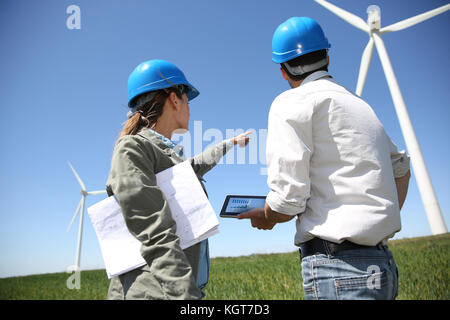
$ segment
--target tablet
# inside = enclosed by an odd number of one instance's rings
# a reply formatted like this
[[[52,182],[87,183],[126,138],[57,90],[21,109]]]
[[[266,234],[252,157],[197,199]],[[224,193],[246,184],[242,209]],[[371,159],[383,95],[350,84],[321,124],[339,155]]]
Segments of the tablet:
[[[236,218],[237,215],[255,208],[264,208],[265,204],[266,196],[255,196],[233,195],[227,195],[223,205],[220,213],[220,217]]]

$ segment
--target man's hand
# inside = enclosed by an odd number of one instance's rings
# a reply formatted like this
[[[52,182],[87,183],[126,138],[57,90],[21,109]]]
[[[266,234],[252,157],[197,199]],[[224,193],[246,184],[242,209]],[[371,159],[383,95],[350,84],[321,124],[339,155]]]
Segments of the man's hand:
[[[237,216],[238,219],[251,219],[252,226],[261,230],[270,230],[274,227],[276,223],[281,223],[289,221],[297,216],[294,215],[288,215],[280,213],[273,211],[267,203],[266,203],[264,208],[259,208],[250,210],[246,212],[242,213]]]
[[[236,216],[239,219],[251,219],[251,221],[252,227],[257,228],[260,230],[270,230],[275,226],[276,222],[272,222],[266,219],[265,215],[264,208],[256,208],[240,214]]]

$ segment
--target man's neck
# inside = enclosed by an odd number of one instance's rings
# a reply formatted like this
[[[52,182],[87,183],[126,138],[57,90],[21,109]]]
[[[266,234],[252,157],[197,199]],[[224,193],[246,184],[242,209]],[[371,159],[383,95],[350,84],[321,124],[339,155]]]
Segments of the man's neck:
[[[290,86],[292,89],[295,88],[299,87],[303,81],[303,80],[296,81],[294,80],[288,79],[288,82]]]

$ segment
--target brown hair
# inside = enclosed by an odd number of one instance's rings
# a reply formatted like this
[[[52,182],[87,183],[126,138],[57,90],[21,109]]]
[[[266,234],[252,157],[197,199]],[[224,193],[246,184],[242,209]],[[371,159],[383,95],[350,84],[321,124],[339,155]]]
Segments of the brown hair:
[[[182,90],[177,87],[169,87],[169,88],[142,94],[134,99],[135,105],[140,105],[139,101],[146,101],[137,108],[136,113],[125,122],[122,130],[119,136],[119,138],[126,135],[136,135],[142,128],[153,127],[156,123],[158,118],[162,115],[164,106],[167,99],[172,91],[176,94],[178,98],[182,99]]]

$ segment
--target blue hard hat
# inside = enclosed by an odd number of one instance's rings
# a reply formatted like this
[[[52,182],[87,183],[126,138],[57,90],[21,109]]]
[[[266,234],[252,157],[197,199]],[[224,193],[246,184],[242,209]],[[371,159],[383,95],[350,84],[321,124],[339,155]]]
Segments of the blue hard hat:
[[[316,51],[330,48],[331,46],[322,29],[318,23],[313,19],[308,17],[293,17],[280,24],[274,33],[272,41],[272,60],[276,63],[283,63],[305,54]]]
[[[133,109],[135,98],[144,93],[171,87],[177,85],[184,85],[188,87],[186,93],[189,100],[192,100],[199,95],[199,91],[192,85],[188,82],[183,72],[173,64],[167,61],[155,59],[140,63],[133,71],[130,75],[128,81],[128,106]]]

